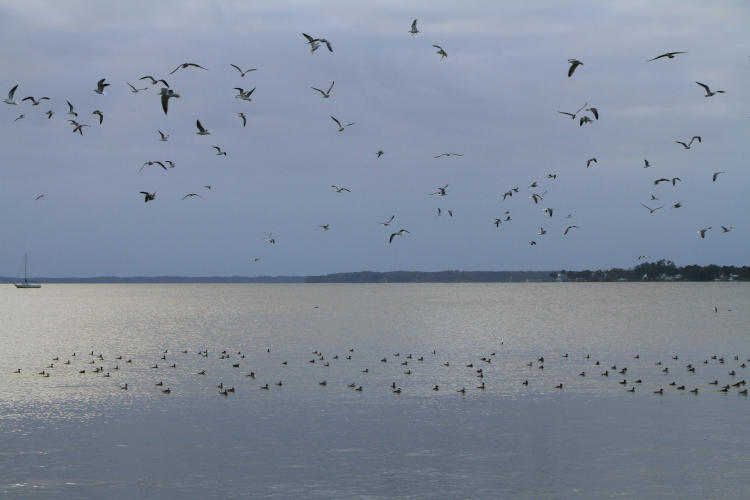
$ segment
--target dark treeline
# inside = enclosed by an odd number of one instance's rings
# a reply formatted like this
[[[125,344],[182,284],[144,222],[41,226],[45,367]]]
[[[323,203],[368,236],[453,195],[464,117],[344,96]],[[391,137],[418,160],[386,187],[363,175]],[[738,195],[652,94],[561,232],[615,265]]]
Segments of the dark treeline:
[[[605,270],[561,271],[567,275],[567,280],[588,281],[702,281],[725,280],[750,280],[750,266],[727,266],[709,265],[705,266],[691,265],[679,267],[669,260],[664,259],[654,262],[644,262],[631,269],[624,269],[616,268]]]

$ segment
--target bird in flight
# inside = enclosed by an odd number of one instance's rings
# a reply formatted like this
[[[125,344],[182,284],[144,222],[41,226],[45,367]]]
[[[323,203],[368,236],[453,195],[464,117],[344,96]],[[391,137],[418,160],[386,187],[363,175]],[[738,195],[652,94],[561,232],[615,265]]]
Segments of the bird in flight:
[[[573,113],[568,112],[558,111],[558,113],[570,116],[572,118],[570,119],[575,119],[577,114],[582,110],[589,104],[587,103],[586,103],[578,109]]]
[[[694,141],[697,139],[700,144],[701,142],[701,137],[699,136],[693,136],[687,144],[685,142],[679,141],[674,141],[677,143],[683,146],[684,149],[690,149]]]
[[[312,89],[317,91],[321,94],[323,98],[328,98],[330,97],[330,93],[333,87],[335,82],[333,80],[327,91],[324,91],[320,89],[313,87],[311,87]]]
[[[662,182],[670,182],[675,186],[677,181],[681,181],[680,177],[676,177],[671,179],[664,178],[660,178],[654,181],[654,185],[657,185]]]
[[[74,110],[74,106],[68,101],[65,102],[69,105],[69,110],[68,115],[72,115],[73,116],[78,117],[78,115]]]
[[[240,112],[236,115],[242,119],[243,127],[247,126],[246,125],[246,120],[247,122],[246,115],[243,113],[245,112]]]
[[[33,106],[35,106],[39,105],[42,100],[48,100],[51,98],[47,97],[40,97],[37,101],[33,96],[29,96],[24,98],[23,97],[22,101],[30,100],[31,101]]]
[[[156,192],[152,193],[144,192],[143,191],[139,193],[144,195],[144,202],[147,203],[150,201],[154,200],[156,195]]]
[[[432,46],[438,49],[436,53],[440,55],[441,55],[441,60],[447,57],[447,53],[441,46],[433,44]]]
[[[578,66],[583,64],[582,62],[576,59],[567,59],[570,64],[570,66],[568,72],[568,77],[570,78],[573,74]]]
[[[332,46],[328,40],[323,38],[314,38],[304,33],[301,34],[309,41],[307,42],[311,47],[311,53],[318,49],[320,45],[320,43],[324,43],[330,52],[333,52]]]
[[[160,134],[160,139],[158,140],[165,142],[168,140],[169,136],[168,134],[164,134],[162,131],[158,130],[156,131]]]
[[[552,218],[554,209],[552,208],[545,208],[544,211],[545,212],[549,215],[550,218],[551,216]]]
[[[14,122],[16,121],[23,120],[21,119],[25,118],[25,114],[19,114],[21,115],[17,115],[19,116],[15,118]]]
[[[188,194],[187,194],[181,199],[184,200],[188,198],[195,197],[202,198],[199,194],[195,193],[190,193]]]
[[[236,98],[250,102],[252,100],[250,96],[252,95],[256,88],[254,88],[248,91],[244,91],[244,89],[236,87],[234,89],[238,91],[238,95],[234,97]]]
[[[18,87],[17,83],[14,87],[12,87],[8,93],[8,97],[4,100],[5,103],[11,105],[15,105],[19,104],[14,100],[14,95]]]
[[[670,52],[663,54],[660,55],[648,60],[647,62],[649,62],[662,58],[666,57],[667,58],[672,59],[678,54],[684,54],[688,52],[674,51],[676,52]]]
[[[43,193],[35,197],[35,201],[40,199],[44,197],[46,195]]]
[[[195,63],[190,63],[186,62],[179,65],[173,70],[169,74],[173,74],[180,69],[185,69],[190,67],[194,67],[205,70],[207,69]]]
[[[212,188],[212,186],[210,185],[204,185],[203,187],[208,190],[211,190]]]
[[[715,182],[718,176],[719,175],[727,172],[721,171],[717,171],[719,172],[714,172],[712,175],[712,182]]]
[[[339,132],[343,132],[345,128],[355,124],[353,122],[347,123],[348,124],[342,126],[341,122],[333,116],[329,116],[338,126],[338,130]]]
[[[139,170],[139,174],[146,166],[159,165],[162,169],[167,170],[167,167],[160,161],[146,161]]]
[[[234,67],[236,69],[240,72],[240,76],[243,77],[248,73],[254,71],[256,71],[256,68],[251,68],[244,71],[238,66],[230,63],[230,66]]]
[[[594,107],[589,107],[591,108],[586,108],[586,112],[587,111],[591,112],[595,119],[598,120],[599,117],[598,108]]]
[[[725,93],[725,91],[723,90],[711,91],[708,85],[701,83],[696,81],[695,83],[704,88],[706,92],[705,96],[703,97],[710,97],[715,95],[716,94],[721,93]]]
[[[662,206],[664,205],[654,208],[648,207],[648,206],[642,203],[640,204],[648,210],[649,210],[650,214],[652,214],[656,211],[664,207]]]
[[[197,131],[196,134],[201,135],[210,135],[210,132],[202,126],[202,125],[199,120],[196,120],[196,125],[198,129],[198,133]]]
[[[428,194],[431,195],[446,196],[447,194],[446,190],[448,186],[448,184],[446,184],[446,185],[442,187],[438,187],[436,192],[430,193]]]
[[[710,225],[709,227],[701,229],[697,231],[701,238],[704,239],[705,237],[706,232],[712,229],[712,228]]]
[[[165,88],[161,88],[160,93],[161,99],[161,103],[165,116],[168,112],[168,103],[170,98],[177,98],[181,97],[171,89]]]
[[[579,228],[579,226],[575,225],[568,225],[564,231],[564,235],[567,235],[569,231],[570,230],[574,228]]]
[[[595,158],[591,158],[587,160],[586,167],[589,168],[589,167],[592,162],[594,163],[598,163],[597,159]]]
[[[395,219],[395,215],[392,215],[387,221],[381,222],[377,222],[385,227],[389,226],[390,223]]]
[[[93,90],[94,92],[98,94],[103,95],[105,94],[104,89],[111,84],[105,82],[106,78],[101,78],[97,83],[97,88]]]
[[[681,201],[680,203],[679,201],[675,203],[671,206],[674,208],[681,208],[682,206]]]
[[[222,151],[220,147],[218,146],[212,146],[213,148],[217,150],[216,156],[217,155],[222,155],[226,157],[227,155],[226,151]]]
[[[646,159],[644,159],[644,167],[642,168],[649,168],[651,166],[648,160]]]
[[[392,243],[393,239],[397,236],[401,236],[405,233],[409,233],[409,231],[405,229],[401,228],[398,232],[390,234],[389,243]]]
[[[331,185],[331,186],[337,193],[341,193],[345,191],[347,192],[351,192],[348,188],[344,187],[340,187],[335,185]]]
[[[138,79],[141,80],[147,79],[151,81],[152,85],[155,85],[160,82],[164,84],[164,86],[169,87],[169,85],[166,81],[166,80],[162,79],[156,80],[153,76],[149,75],[147,75],[140,78]]]
[[[264,240],[271,244],[275,244],[276,242],[276,240],[272,237],[272,233],[269,233],[268,237]]]
[[[639,255],[637,259],[638,260],[647,259],[651,257],[647,255],[646,255]]]
[[[724,233],[730,232],[733,228],[733,226],[729,226],[728,228],[724,226],[720,226],[722,230],[723,234]]]
[[[319,227],[326,231],[330,230],[329,229],[330,224],[326,224],[324,225],[319,225]]]
[[[137,93],[140,91],[144,91],[148,89],[146,88],[142,88],[140,89],[135,87],[135,86],[128,82],[125,83],[131,88],[131,92],[133,93]]]
[[[556,179],[557,175],[558,174],[548,173],[546,177],[550,179]]]
[[[540,229],[538,233],[536,234],[541,235],[545,235],[547,231],[542,227],[540,227]]]
[[[377,158],[380,158],[384,153],[384,151],[382,150],[378,150],[376,153]]]
[[[103,120],[103,114],[100,110],[96,110],[91,114],[97,115],[99,118],[100,125],[102,124]]]
[[[50,110],[49,110],[44,113],[48,116],[48,119],[52,119],[50,118],[54,115],[54,111]]]
[[[457,156],[462,156],[464,155],[459,153],[455,153],[445,152],[447,153],[442,153],[435,156],[433,157],[436,158],[444,157]]]
[[[69,120],[69,124],[70,122],[74,127],[72,131],[74,133],[77,131],[80,135],[84,135],[82,131],[83,127],[89,127],[89,125],[85,124],[80,124],[74,120]]]
[[[592,123],[592,121],[588,116],[584,116],[580,118],[579,123],[579,127],[583,125],[585,123]]]
[[[419,30],[417,28],[417,19],[414,19],[411,25],[411,29],[410,29],[409,33],[413,35],[419,33]]]

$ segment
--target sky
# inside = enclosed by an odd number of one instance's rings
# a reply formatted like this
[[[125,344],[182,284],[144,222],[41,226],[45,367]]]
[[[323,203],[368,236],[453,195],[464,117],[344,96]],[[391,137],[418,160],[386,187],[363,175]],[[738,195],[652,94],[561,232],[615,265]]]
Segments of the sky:
[[[31,276],[60,277],[181,275],[190,276],[312,275],[363,270],[533,270],[629,268],[643,255],[688,264],[748,265],[750,232],[746,224],[750,118],[750,3],[742,1],[463,1],[206,1],[116,2],[27,0],[0,3],[0,97],[18,83],[14,106],[0,102],[0,229],[0,276],[21,276],[26,252]],[[139,77],[165,78],[180,98],[170,100],[167,116],[162,111],[157,87]],[[72,132],[66,100],[74,104],[84,135]],[[311,54],[302,33],[331,41]],[[599,120],[583,110],[573,120],[557,111],[574,112],[585,103],[599,111]],[[235,87],[255,89],[250,102],[237,99]],[[696,80],[727,92],[708,98]],[[176,167],[166,170],[143,163],[172,159]],[[102,96],[92,91],[101,77],[111,84]],[[669,51],[686,51],[672,59],[647,60]],[[206,69],[190,68],[170,72],[183,62],[198,63]],[[674,142],[702,136],[689,150]],[[325,89],[336,82],[327,100],[310,87]],[[330,116],[352,124],[340,133]],[[257,69],[243,77],[230,64]],[[568,77],[570,58],[584,62]],[[34,107],[26,96],[51,98]],[[196,135],[198,118],[211,135]],[[661,178],[679,177],[682,182],[652,184]],[[126,82],[148,89],[132,94]],[[429,195],[447,184],[446,196]],[[158,129],[170,135],[167,142],[159,141]],[[141,191],[157,193],[147,204]],[[503,194],[516,186],[519,190],[503,201]],[[416,17],[419,34],[408,33]],[[464,155],[433,158],[444,151]],[[389,239],[401,227],[410,233]],[[377,223],[396,215],[389,227]],[[442,59],[433,43],[448,52]],[[697,230],[711,226],[704,239]],[[248,116],[244,128],[237,112]],[[101,126],[93,110],[104,114]],[[585,114],[593,123],[578,124]],[[529,196],[543,195],[536,205]]]

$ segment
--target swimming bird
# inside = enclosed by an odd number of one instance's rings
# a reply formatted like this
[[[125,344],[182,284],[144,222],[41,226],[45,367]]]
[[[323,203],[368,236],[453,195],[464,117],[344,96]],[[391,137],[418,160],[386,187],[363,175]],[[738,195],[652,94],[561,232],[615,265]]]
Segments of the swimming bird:
[[[157,131],[160,136],[160,141],[165,142],[168,140],[169,136],[168,134],[164,134],[162,131],[158,130]]]
[[[199,120],[196,120],[196,125],[198,129],[198,133],[197,131],[196,134],[201,135],[210,135],[210,132],[202,126],[202,125]]]
[[[47,115],[48,119],[52,119],[51,118],[54,114],[54,112],[55,111],[49,110],[44,113]]]
[[[33,96],[29,96],[24,98],[23,97],[22,101],[30,100],[31,101],[33,106],[35,106],[39,105],[42,100],[50,100],[50,98],[48,97],[40,97],[37,101]]]
[[[244,89],[237,87],[233,88],[233,89],[238,91],[238,95],[235,96],[235,98],[248,101],[248,102],[252,101],[251,97],[252,93],[256,90],[255,86],[253,89],[246,91]]]
[[[99,118],[100,125],[102,124],[103,120],[103,114],[100,110],[96,110],[91,114],[97,115]]]
[[[125,83],[131,88],[131,92],[134,93],[138,93],[139,91],[143,91],[148,89],[146,88],[142,88],[140,89],[135,87],[135,86],[128,82]]]
[[[165,116],[168,112],[168,103],[170,98],[178,98],[181,96],[170,89],[164,87],[160,89],[160,95],[161,103]]]
[[[410,29],[409,33],[413,35],[419,33],[419,30],[417,28],[417,19],[414,19],[411,25],[411,29]]]
[[[405,229],[400,229],[398,232],[390,234],[389,243],[392,243],[393,239],[397,236],[401,236],[405,233],[409,233],[409,231]]]
[[[701,137],[699,136],[693,136],[687,145],[685,142],[679,141],[674,141],[677,143],[683,146],[684,149],[690,149],[693,142],[693,141],[697,139],[700,144],[701,140]]]
[[[217,151],[216,155],[220,155],[227,156],[227,155],[226,151],[222,151],[220,147],[218,146],[211,146]]]
[[[564,235],[567,235],[570,229],[577,228],[579,228],[579,226],[575,225],[570,225],[566,227],[564,231]]]
[[[583,64],[582,62],[576,59],[568,59],[568,61],[570,65],[568,72],[568,77],[570,78],[573,74],[578,66]]]
[[[344,187],[340,187],[335,185],[331,185],[331,186],[337,193],[341,193],[345,191],[347,192],[351,192],[348,188]]]
[[[202,198],[199,194],[195,193],[188,193],[190,194],[186,194],[182,199],[183,200],[190,197],[195,197]]]
[[[723,90],[711,91],[708,85],[701,83],[696,81],[695,83],[704,88],[706,92],[705,96],[703,97],[710,97],[715,95],[719,93],[725,93],[725,91]]]
[[[719,175],[727,172],[721,171],[717,171],[719,172],[714,172],[712,175],[712,182],[715,182],[718,176]]]
[[[640,204],[648,210],[649,210],[650,214],[652,214],[656,211],[664,207],[662,206],[664,205],[655,208],[651,208],[646,205],[642,203]]]
[[[684,54],[688,52],[674,51],[676,52],[670,52],[663,54],[657,56],[651,59],[647,60],[647,62],[649,62],[662,58],[666,57],[667,58],[672,59],[678,54]]]
[[[346,126],[347,127],[348,127],[355,124],[352,122],[348,123],[345,125],[343,127],[339,120],[334,117],[335,116],[330,116],[330,117],[338,126],[338,130],[339,132],[343,132]]]
[[[20,84],[17,84],[13,87],[12,87],[8,93],[8,97],[4,100],[5,103],[11,105],[15,105],[19,104],[14,100],[14,95],[19,85]]]
[[[238,66],[230,63],[230,66],[234,67],[236,69],[240,72],[240,76],[243,77],[248,73],[254,71],[256,71],[256,68],[251,68],[244,71]]]
[[[710,226],[709,227],[701,229],[697,231],[700,236],[702,239],[705,238],[705,233],[713,228]]]
[[[441,46],[433,44],[433,47],[438,49],[437,54],[441,55],[441,60],[447,57],[447,53]]]
[[[320,89],[313,87],[310,88],[317,91],[322,95],[323,98],[328,98],[330,97],[330,93],[333,87],[335,82],[333,80],[327,91],[324,91]]]
[[[144,192],[143,191],[139,193],[144,195],[144,202],[147,203],[150,201],[154,200],[156,195],[156,192],[152,193]]]
[[[169,74],[173,74],[180,69],[185,69],[190,67],[194,67],[205,70],[207,69],[195,63],[190,63],[186,62],[179,65],[173,70]]]
[[[104,89],[111,84],[105,82],[106,78],[101,78],[97,83],[97,88],[93,90],[94,92],[98,94],[103,95],[105,94]]]
[[[246,115],[243,113],[245,112],[240,112],[236,115],[242,119],[243,127],[247,126],[246,125],[246,120],[247,122]]]
[[[598,163],[597,159],[595,158],[589,158],[586,163],[586,167],[589,168],[589,167],[592,162],[594,163]]]
[[[428,194],[431,195],[446,196],[447,194],[446,189],[448,186],[448,184],[446,184],[446,185],[442,187],[438,187],[436,192],[430,193]]]
[[[383,222],[377,222],[385,227],[388,227],[391,222],[395,219],[395,215],[392,215],[389,219]]]

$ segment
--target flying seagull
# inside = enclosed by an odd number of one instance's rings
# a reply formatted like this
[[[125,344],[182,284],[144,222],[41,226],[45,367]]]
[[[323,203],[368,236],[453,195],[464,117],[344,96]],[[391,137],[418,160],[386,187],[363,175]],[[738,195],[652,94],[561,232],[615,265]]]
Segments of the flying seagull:
[[[384,151],[382,150],[378,150],[376,153],[377,158],[380,158],[384,153]]]
[[[568,225],[564,231],[564,235],[567,235],[569,231],[570,230],[574,228],[579,228],[579,226],[575,225]]]
[[[547,231],[542,227],[540,227],[540,229],[538,233],[536,234],[541,235],[545,235]]]
[[[448,184],[446,184],[446,185],[442,187],[438,187],[436,192],[430,193],[428,194],[431,195],[446,196],[447,194],[446,190],[448,186]]]
[[[646,205],[642,203],[640,204],[648,210],[649,210],[650,214],[652,214],[656,211],[664,207],[662,206],[664,205],[655,208],[651,208]]]
[[[568,112],[558,111],[558,113],[570,116],[572,118],[570,119],[575,119],[577,114],[582,110],[589,104],[587,103],[586,103],[573,113]]]
[[[319,225],[319,227],[326,231],[330,230],[329,229],[330,224],[326,224],[324,225]]]
[[[433,47],[438,49],[437,54],[441,55],[441,60],[447,57],[447,53],[441,46],[433,44]]]
[[[167,170],[167,167],[160,161],[146,161],[139,170],[139,174],[146,166],[159,165],[162,169]]]
[[[721,93],[725,93],[725,91],[723,90],[711,91],[708,85],[701,83],[696,81],[695,83],[704,88],[706,92],[705,96],[703,97],[710,97],[715,95],[716,94]]]
[[[238,95],[234,97],[236,98],[248,101],[248,102],[252,100],[251,97],[250,97],[256,88],[255,87],[249,91],[245,91],[241,88],[235,87],[234,89],[238,91]]]
[[[18,87],[17,83],[14,87],[12,87],[8,93],[8,97],[4,100],[4,102],[10,105],[15,105],[19,104],[14,100],[14,94]]]
[[[347,192],[351,192],[348,188],[344,187],[340,187],[335,185],[331,185],[331,186],[337,193],[341,193],[345,191]]]
[[[160,134],[160,139],[158,140],[165,142],[168,140],[169,136],[168,134],[164,134],[162,131],[158,130],[156,131]]]
[[[712,182],[715,182],[718,176],[719,175],[727,172],[721,171],[717,171],[719,172],[714,172],[712,175]]]
[[[176,166],[174,162],[170,160],[165,160],[165,162],[169,164],[169,168],[175,168],[175,166]]]
[[[409,33],[413,35],[419,33],[419,31],[417,28],[417,19],[414,19],[411,25],[411,29],[410,29]]]
[[[701,229],[697,231],[701,238],[704,239],[705,237],[706,232],[712,229],[712,228],[710,225],[709,227]]]
[[[23,98],[22,101],[31,100],[33,106],[35,106],[39,105],[42,100],[48,100],[51,98],[47,97],[40,97],[37,101],[33,96],[30,96]]]
[[[21,115],[17,115],[19,116],[15,118],[14,122],[17,121],[21,120],[25,118],[25,114],[19,114]]]
[[[230,66],[234,67],[236,69],[240,72],[240,76],[243,77],[248,73],[252,71],[256,71],[256,68],[251,68],[244,71],[238,66],[230,63]]]
[[[152,193],[144,192],[143,191],[139,193],[144,195],[144,202],[147,203],[150,201],[154,200],[156,195],[156,192]]]
[[[644,167],[642,168],[649,168],[651,166],[648,160],[646,159],[644,159]]]
[[[677,143],[683,146],[684,149],[690,149],[692,145],[693,142],[697,139],[700,144],[701,140],[701,137],[699,136],[693,136],[687,145],[685,142],[679,141],[674,141]]]
[[[35,201],[40,199],[44,197],[46,195],[43,193],[35,197]]]
[[[100,110],[96,110],[91,114],[97,115],[99,118],[100,125],[102,124],[103,120],[103,114]]]
[[[65,102],[69,105],[69,110],[68,114],[73,116],[78,117],[78,115],[74,110],[74,106],[68,101]]]
[[[310,45],[310,52],[312,53],[316,51],[319,47],[318,39],[315,39],[308,35],[304,33],[301,34],[309,41],[305,42]]]
[[[135,86],[128,82],[125,83],[131,88],[131,92],[134,93],[138,93],[139,91],[143,91],[148,89],[146,88],[142,88],[140,89],[135,87]]]
[[[181,69],[185,69],[189,67],[194,67],[206,70],[206,68],[194,63],[187,63],[187,62],[179,65],[173,70],[169,73],[172,74]]]
[[[637,259],[638,260],[647,259],[651,257],[647,255],[646,255],[639,255]]]
[[[401,228],[398,232],[390,234],[389,243],[392,243],[393,239],[397,236],[401,236],[405,233],[409,233],[409,231],[405,229]]]
[[[681,202],[677,201],[679,202],[674,203],[672,207],[675,208],[680,208],[682,207]]]
[[[722,230],[723,234],[724,233],[730,232],[733,228],[733,226],[726,227],[724,226],[720,226]]]
[[[212,146],[213,148],[217,150],[217,151],[216,155],[220,155],[227,156],[227,155],[226,151],[222,151],[220,147],[218,146]]]
[[[435,156],[433,157],[436,158],[444,157],[457,156],[462,156],[464,155],[459,153],[455,153],[445,152],[447,153],[442,153]]]
[[[170,98],[178,98],[181,96],[170,89],[164,87],[160,89],[161,102],[162,106],[165,116],[168,112],[168,103]]]
[[[385,227],[389,226],[390,223],[395,219],[395,215],[392,215],[387,221],[381,222],[377,222]]]
[[[84,135],[82,131],[83,127],[89,127],[89,125],[85,124],[80,124],[74,120],[69,120],[69,121],[74,127],[75,128],[71,131],[74,133],[77,131],[80,135]]]
[[[198,129],[198,132],[195,132],[199,135],[210,135],[210,132],[202,126],[202,125],[199,120],[196,120],[196,125]]]
[[[191,193],[187,194],[181,199],[184,200],[190,197],[195,197],[202,198],[199,194],[195,193]]]
[[[648,60],[647,62],[649,62],[662,58],[667,57],[665,58],[673,59],[675,55],[680,54],[685,54],[686,52],[677,51],[675,52],[670,52],[663,54],[660,55]]]
[[[335,82],[333,80],[327,91],[324,91],[320,89],[313,87],[311,87],[312,89],[317,91],[321,94],[323,98],[328,98],[330,97],[330,93],[333,87]]]
[[[568,77],[571,77],[575,71],[578,66],[583,64],[582,62],[576,59],[568,59],[569,64],[570,62],[570,67],[568,71]]]
[[[591,108],[586,108],[586,112],[587,111],[591,112],[595,119],[598,120],[599,116],[598,108],[594,107],[589,107]]]
[[[152,76],[151,75],[147,75],[140,78],[138,79],[141,80],[147,79],[151,81],[152,85],[155,85],[160,82],[164,84],[164,86],[169,87],[169,84],[163,79],[156,79]]]
[[[50,110],[49,110],[44,113],[48,116],[48,119],[52,119],[50,118],[54,115],[54,111]]]
[[[550,218],[551,216],[552,218],[554,209],[552,208],[545,208],[544,211],[545,212],[549,215]]]
[[[592,162],[594,163],[598,163],[597,159],[595,158],[591,158],[587,160],[586,167],[589,168],[589,167]]]
[[[245,114],[242,112],[240,112],[236,115],[242,119],[243,127],[247,126],[246,125],[246,119],[247,121]]]
[[[353,122],[347,123],[348,124],[342,126],[342,125],[339,120],[334,117],[335,116],[330,116],[330,117],[338,126],[338,130],[339,132],[343,132],[346,126],[347,127],[348,127],[355,124]]]
[[[585,123],[592,123],[592,121],[588,116],[584,116],[580,118],[579,123],[579,127],[583,125]]]
[[[104,89],[111,84],[105,82],[106,78],[101,78],[97,83],[97,88],[93,90],[94,92],[98,94],[103,95],[105,94]]]
[[[272,233],[269,233],[268,237],[264,240],[271,244],[275,244],[276,242],[276,240],[272,237]]]

